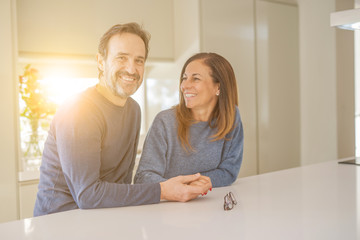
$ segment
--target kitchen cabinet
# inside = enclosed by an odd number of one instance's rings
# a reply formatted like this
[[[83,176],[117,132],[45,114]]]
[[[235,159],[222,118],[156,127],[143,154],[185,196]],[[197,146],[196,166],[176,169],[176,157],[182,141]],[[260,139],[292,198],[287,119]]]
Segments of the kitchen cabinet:
[[[228,59],[234,69],[238,84],[239,106],[243,121],[245,138],[244,159],[239,176],[245,176],[299,166],[300,162],[300,103],[299,84],[298,21],[297,6],[263,1],[244,0],[240,1],[224,0],[221,5],[215,0],[202,0],[201,5],[201,50],[216,52]]]
[[[43,56],[53,55],[66,56],[73,56],[94,58],[97,51],[98,42],[104,31],[114,25],[129,22],[137,22],[144,25],[144,28],[150,32],[152,36],[151,42],[151,50],[148,58],[158,60],[172,60],[174,56],[173,5],[173,1],[163,0],[135,0],[131,1],[121,0],[78,0],[74,1],[70,0],[55,1],[39,0],[17,0],[18,46],[20,54],[31,54]]]

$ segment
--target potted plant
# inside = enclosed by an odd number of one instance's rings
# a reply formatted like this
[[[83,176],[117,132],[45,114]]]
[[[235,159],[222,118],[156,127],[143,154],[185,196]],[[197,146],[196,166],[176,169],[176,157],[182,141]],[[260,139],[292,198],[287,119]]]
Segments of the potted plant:
[[[27,139],[23,139],[23,143],[27,146],[23,150],[23,156],[26,160],[35,158],[40,159],[42,154],[42,146],[39,145],[42,136],[41,131],[41,121],[48,118],[50,116],[54,115],[57,108],[57,105],[48,99],[45,93],[45,91],[41,86],[39,78],[39,72],[29,64],[25,66],[23,74],[19,76],[19,93],[21,98],[24,103],[24,107],[20,111],[20,116],[27,119],[28,121],[30,131],[27,135]]]

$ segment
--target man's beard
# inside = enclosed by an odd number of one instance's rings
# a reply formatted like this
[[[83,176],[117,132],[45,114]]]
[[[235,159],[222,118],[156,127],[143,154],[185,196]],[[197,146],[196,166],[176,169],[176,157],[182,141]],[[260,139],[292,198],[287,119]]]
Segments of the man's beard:
[[[140,76],[137,73],[133,74],[129,74],[128,72],[124,71],[120,71],[116,73],[116,78],[111,80],[111,85],[109,86],[111,90],[114,95],[123,98],[127,98],[134,94],[139,87]],[[121,81],[123,80],[120,80],[123,76],[135,78],[134,83],[134,85],[131,90],[126,92],[124,88],[121,85]]]

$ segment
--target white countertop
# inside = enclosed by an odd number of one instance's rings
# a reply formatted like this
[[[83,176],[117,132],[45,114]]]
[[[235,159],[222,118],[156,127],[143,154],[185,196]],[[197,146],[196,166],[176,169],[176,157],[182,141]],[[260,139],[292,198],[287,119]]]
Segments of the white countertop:
[[[0,224],[0,239],[143,239],[231,239],[300,239],[319,240],[360,239],[360,167],[352,165],[340,164],[336,161],[328,162],[238,179],[232,186],[214,189],[205,196],[186,203],[163,202],[159,204],[131,207],[87,210],[76,210]],[[223,211],[223,202],[224,196],[228,191],[233,191],[238,203],[233,210]]]

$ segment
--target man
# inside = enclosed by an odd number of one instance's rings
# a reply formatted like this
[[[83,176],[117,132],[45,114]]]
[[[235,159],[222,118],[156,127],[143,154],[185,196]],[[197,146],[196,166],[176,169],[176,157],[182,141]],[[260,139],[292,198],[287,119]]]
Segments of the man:
[[[142,83],[144,70],[144,65],[148,55],[149,34],[135,23],[114,26],[104,34],[100,41],[97,61],[99,72],[99,84],[87,90],[61,107],[56,114],[51,125],[43,154],[37,198],[34,210],[34,216],[80,208],[84,209],[112,207],[157,203],[162,199],[172,201],[187,201],[207,192],[211,187],[211,180],[207,177],[198,174],[173,178],[160,183],[131,184],[132,175],[140,131],[140,109],[138,104],[130,97]]]

